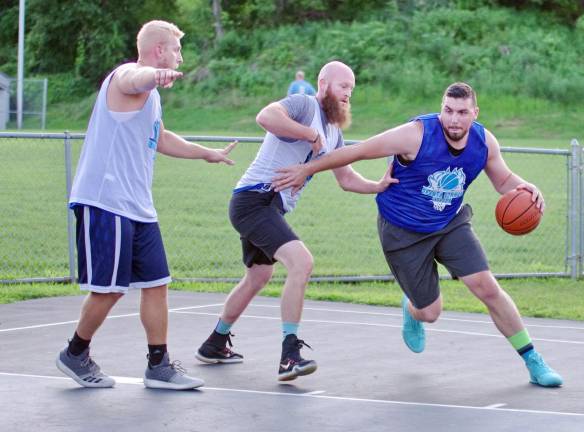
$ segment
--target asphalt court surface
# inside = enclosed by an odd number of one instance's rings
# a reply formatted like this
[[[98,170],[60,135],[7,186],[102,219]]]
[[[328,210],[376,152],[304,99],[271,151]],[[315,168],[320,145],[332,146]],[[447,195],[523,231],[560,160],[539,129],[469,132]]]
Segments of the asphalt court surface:
[[[256,297],[233,328],[234,349],[244,355],[245,363],[228,365],[205,365],[194,359],[194,352],[214,327],[226,295],[170,291],[169,351],[173,360],[179,359],[191,375],[205,379],[206,385],[199,390],[181,392],[145,389],[141,383],[146,363],[146,343],[138,312],[138,295],[134,292],[119,302],[92,342],[92,356],[105,372],[118,379],[114,389],[83,389],[55,368],[55,357],[75,329],[83,296],[48,298],[0,306],[0,431],[135,431],[179,430],[184,431],[246,430],[269,431],[334,431],[375,430],[409,431],[426,428],[436,431],[570,431],[584,431],[584,322],[525,318],[526,325],[538,351],[564,377],[564,387],[549,390],[531,384],[523,362],[486,315],[445,312],[437,322],[427,326],[427,346],[423,354],[410,353],[401,338],[401,309],[327,302],[306,301],[299,336],[315,349],[302,349],[303,357],[315,359],[320,367],[314,374],[283,384],[276,381],[281,345],[279,298]]]

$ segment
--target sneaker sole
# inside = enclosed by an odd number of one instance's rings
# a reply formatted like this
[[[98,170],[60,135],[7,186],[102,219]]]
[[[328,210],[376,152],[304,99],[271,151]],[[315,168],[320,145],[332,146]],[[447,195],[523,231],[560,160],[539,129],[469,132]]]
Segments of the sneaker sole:
[[[317,364],[314,362],[303,367],[295,366],[291,371],[278,375],[278,381],[290,381],[295,379],[299,376],[303,376],[311,374],[317,370]]]
[[[540,383],[536,380],[530,380],[530,383],[537,386],[547,388],[552,388],[561,387],[563,384],[563,382],[556,382],[544,384]]]
[[[115,380],[112,379],[114,383],[108,384],[107,382],[103,383],[92,383],[84,381],[69,368],[57,357],[56,363],[56,367],[62,372],[71,378],[80,385],[87,388],[111,388],[115,386]]]
[[[150,379],[144,378],[144,385],[146,388],[157,389],[180,390],[186,390],[195,389],[201,387],[205,384],[203,380],[199,380],[196,382],[189,384],[179,384]]]
[[[204,356],[198,352],[196,353],[195,354],[195,358],[202,362],[209,364],[216,364],[221,363],[225,364],[236,363],[243,363],[243,358],[220,359],[213,358],[209,358]]]

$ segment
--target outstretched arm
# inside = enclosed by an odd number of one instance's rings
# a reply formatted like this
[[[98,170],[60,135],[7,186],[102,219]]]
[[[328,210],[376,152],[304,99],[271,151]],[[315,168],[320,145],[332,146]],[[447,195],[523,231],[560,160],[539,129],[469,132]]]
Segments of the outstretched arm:
[[[374,181],[366,179],[349,165],[334,169],[333,172],[339,185],[343,190],[357,193],[366,194],[378,193],[382,192],[394,183],[399,183],[399,180],[392,177],[392,173],[393,163],[388,168],[383,177],[378,181]]]
[[[414,159],[420,146],[423,135],[423,125],[419,122],[410,122],[384,132],[368,139],[358,144],[346,146],[336,150],[322,157],[305,164],[288,167],[278,170],[278,174],[272,182],[277,192],[291,187],[293,193],[299,190],[304,184],[306,178],[318,172],[344,166],[359,160],[379,158],[397,154],[405,155],[409,159]]]
[[[124,94],[131,95],[136,95],[142,93],[148,92],[159,86],[165,88],[171,88],[176,80],[182,78],[183,74],[172,69],[161,69],[145,66],[139,66],[136,64],[128,64],[120,67],[114,77],[114,83],[118,90]]]
[[[536,186],[528,182],[512,171],[507,165],[502,156],[499,143],[494,135],[489,131],[485,129],[487,148],[488,146],[488,159],[485,167],[485,171],[496,191],[503,194],[516,188],[520,188],[525,189],[532,193],[532,201],[536,202],[536,206],[543,212],[545,208],[544,197]]]
[[[210,148],[194,143],[189,142],[173,132],[166,130],[161,123],[161,130],[157,147],[157,151],[168,156],[187,159],[202,159],[210,163],[224,163],[228,165],[234,165],[233,161],[227,157],[237,144],[237,140],[231,143],[223,149],[216,149]]]

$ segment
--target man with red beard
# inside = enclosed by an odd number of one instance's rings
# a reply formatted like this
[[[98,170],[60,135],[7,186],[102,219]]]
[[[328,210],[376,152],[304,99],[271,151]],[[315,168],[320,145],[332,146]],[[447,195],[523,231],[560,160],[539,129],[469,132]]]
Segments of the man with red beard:
[[[292,194],[290,190],[275,192],[270,184],[278,169],[307,162],[344,145],[341,129],[350,125],[350,98],[356,81],[352,69],[339,61],[326,64],[321,70],[318,79],[318,91],[316,97],[298,94],[270,104],[260,111],[256,120],[267,132],[256,157],[234,189],[229,210],[231,223],[240,234],[246,271],[244,277],[228,296],[216,328],[195,354],[198,359],[207,363],[237,363],[243,361],[243,356],[231,350],[230,329],[253,298],[271,279],[275,262],[279,261],[288,271],[281,298],[281,311],[283,338],[278,380],[286,381],[314,372],[317,366],[315,361],[302,359],[300,349],[307,344],[297,336],[303,305],[304,293],[313,268],[313,259],[311,253],[285,220],[284,215],[293,210],[301,193]],[[389,172],[378,182],[367,180],[347,165],[334,170],[335,177],[342,189],[359,193],[380,193],[393,181]]]
[[[306,164],[278,169],[279,173],[272,183],[276,190],[298,190],[309,176],[327,169],[335,169],[358,160],[379,158],[395,155],[393,174],[400,183],[377,194],[379,235],[385,257],[404,294],[402,302],[403,318],[402,336],[408,348],[415,353],[421,353],[425,348],[424,322],[431,323],[437,320],[442,310],[442,298],[440,293],[437,262],[443,264],[453,276],[460,279],[477,298],[485,304],[496,326],[525,362],[532,383],[545,387],[558,387],[563,381],[560,375],[548,366],[534,347],[512,298],[501,288],[491,271],[484,251],[471,226],[472,209],[463,203],[464,194],[474,179],[484,170],[496,191],[503,194],[516,188],[524,189],[532,194],[532,200],[540,211],[544,211],[544,198],[536,187],[511,171],[502,157],[498,141],[493,134],[476,121],[479,111],[474,90],[466,83],[453,83],[444,92],[440,114],[421,115],[411,121],[368,139],[359,144],[334,151],[324,157]]]

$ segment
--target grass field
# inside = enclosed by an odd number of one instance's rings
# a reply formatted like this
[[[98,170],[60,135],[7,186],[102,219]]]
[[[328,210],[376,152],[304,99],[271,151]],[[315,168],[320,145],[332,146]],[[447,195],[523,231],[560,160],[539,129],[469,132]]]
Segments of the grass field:
[[[30,277],[68,276],[65,172],[63,144],[61,140],[41,141],[0,139],[0,200],[0,279]],[[182,161],[159,156],[155,174],[154,194],[173,276],[180,278],[197,277],[241,277],[240,242],[227,217],[227,207],[231,189],[255,155],[257,144],[240,144],[232,154],[237,164],[233,167],[210,165],[200,161]],[[546,155],[504,154],[508,164],[521,175],[538,185],[546,196],[547,210],[539,228],[529,236],[515,237],[503,233],[496,224],[493,214],[497,196],[483,174],[471,188],[466,199],[474,208],[474,226],[486,249],[493,269],[497,273],[566,272],[567,188],[566,157]],[[316,275],[384,275],[389,273],[377,240],[375,197],[342,192],[330,172],[317,175],[305,192],[296,211],[288,216],[291,224],[314,254]],[[544,101],[509,98],[491,98],[479,96],[482,122],[499,136],[502,146],[569,149],[570,138],[584,135],[581,111]],[[217,101],[200,101],[185,94],[168,92],[163,95],[166,127],[189,134],[261,136],[254,119],[259,108],[276,97],[243,98],[235,93]],[[504,280],[525,315],[583,319],[581,296],[583,282],[564,279]],[[403,121],[417,113],[437,110],[437,101],[415,101],[393,98],[380,88],[357,88],[353,98],[354,125],[345,137],[351,139],[361,139]],[[392,283],[332,284],[319,283],[310,285],[308,298],[394,305],[399,303],[399,289]],[[84,130],[93,102],[91,98],[77,103],[50,107],[48,125],[53,130]],[[36,284],[0,287],[0,303],[52,295],[79,294],[77,286]],[[455,281],[444,281],[446,308],[473,311],[483,307]],[[358,162],[354,167],[368,178],[379,178],[385,170],[385,160]],[[226,292],[232,284],[190,284],[174,284],[174,288],[200,291],[217,290]],[[278,295],[278,284],[266,288],[265,295]],[[76,164],[81,143],[75,141],[73,159]],[[277,276],[285,273],[278,268]]]
[[[501,281],[501,285],[513,298],[523,316],[542,317],[561,319],[584,320],[584,304],[581,300],[583,287],[581,282],[568,279],[551,278],[547,279],[517,279]],[[366,283],[310,283],[305,296],[314,300],[335,301],[399,307],[402,294],[397,284],[390,282]],[[45,297],[75,295],[82,295],[77,286],[68,284],[21,284],[0,287],[0,304]],[[441,281],[445,310],[453,310],[486,313],[485,307],[458,281]],[[228,293],[234,284],[220,283],[172,283],[171,289],[196,292],[215,292]],[[280,296],[281,284],[270,284],[260,294],[267,296]]]
[[[254,156],[257,149],[257,144],[241,143],[232,154],[237,163],[234,167],[212,165],[199,161],[177,160],[159,156],[157,160],[154,193],[172,272],[175,277],[239,277],[242,271],[239,240],[227,218],[227,208],[231,189]],[[65,175],[62,141],[32,141],[0,140],[0,146],[3,156],[0,166],[3,176],[1,219],[0,278],[68,276]],[[488,253],[493,270],[498,273],[565,272],[566,224],[566,162],[563,156],[509,154],[505,156],[512,169],[539,185],[545,195],[548,209],[539,228],[529,236],[515,237],[503,233],[495,223],[494,212],[497,196],[483,174],[471,188],[467,200],[473,207],[475,215],[474,226]],[[331,172],[318,174],[304,193],[297,210],[287,217],[291,224],[313,253],[315,260],[315,275],[385,275],[388,271],[378,243],[376,228],[376,208],[373,196],[346,193],[337,187]],[[354,167],[368,178],[379,178],[385,170],[385,160],[358,162]],[[503,145],[526,146],[565,147],[565,141],[508,140],[502,141]],[[73,160],[76,161],[81,142],[77,140]]]

